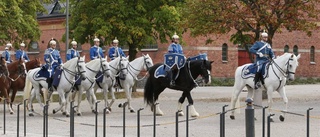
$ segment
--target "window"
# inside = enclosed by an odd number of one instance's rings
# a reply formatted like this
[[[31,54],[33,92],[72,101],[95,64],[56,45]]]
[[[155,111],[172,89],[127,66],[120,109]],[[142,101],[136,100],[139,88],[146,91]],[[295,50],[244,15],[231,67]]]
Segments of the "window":
[[[293,48],[293,52],[297,57],[298,53],[298,46],[296,45],[295,44]]]
[[[289,51],[289,46],[287,45],[285,45],[284,49],[284,53],[288,53]]]
[[[32,41],[31,43],[30,41],[30,46],[28,47],[28,51],[32,52],[39,51],[39,46],[38,42],[34,41]]]
[[[310,51],[310,62],[315,62],[315,47],[313,46],[311,46]]]
[[[228,47],[226,43],[225,42],[222,46],[222,60],[223,62],[228,61]]]

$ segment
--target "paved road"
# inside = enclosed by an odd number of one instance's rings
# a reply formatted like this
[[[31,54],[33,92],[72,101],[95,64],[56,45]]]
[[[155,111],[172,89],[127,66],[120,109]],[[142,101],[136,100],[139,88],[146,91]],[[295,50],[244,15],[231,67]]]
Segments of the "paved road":
[[[197,119],[190,118],[189,125],[189,137],[215,137],[219,136],[219,116],[215,114],[221,111],[223,105],[229,104],[233,87],[200,87],[192,90],[192,95],[195,101],[195,106],[200,115]],[[315,108],[311,112],[312,117],[310,121],[310,137],[320,136],[320,111],[319,100],[320,96],[319,91],[319,85],[297,85],[293,86],[287,86],[287,95],[289,99],[289,106],[288,110],[297,113],[305,114],[309,107]],[[182,92],[166,89],[161,95],[159,100],[160,106],[165,115],[157,118],[156,137],[175,137],[175,114],[177,106],[177,101]],[[282,137],[302,137],[306,136],[306,117],[286,114],[285,122],[278,121],[279,112],[275,112],[276,116],[275,121],[271,126],[271,136]],[[95,118],[94,114],[89,111],[88,103],[85,101],[82,108],[83,116],[75,116],[75,137],[91,137],[95,136]],[[49,137],[65,137],[70,136],[69,123],[69,119],[59,113],[52,115],[52,108],[57,107],[58,103],[52,103],[49,109],[50,114],[49,121]],[[125,102],[125,99],[118,99],[113,108],[113,113],[107,115],[107,137],[123,137],[123,115],[122,108],[117,108],[117,104]],[[142,98],[134,98],[132,102],[134,109],[145,108],[141,113],[141,137],[148,137],[153,136],[153,116],[150,108],[145,105]],[[242,108],[240,114],[236,114],[236,120],[230,120],[229,115],[226,115],[226,137],[245,137],[245,125],[244,108]],[[37,114],[33,117],[27,117],[27,136],[34,137],[42,137],[42,116]],[[7,120],[6,135],[3,135],[3,108],[0,106],[0,135],[6,137],[12,137],[16,136],[16,115],[9,115],[7,112]],[[137,136],[137,113],[132,113],[126,112],[126,130],[125,135],[129,137]],[[262,128],[261,109],[257,109],[255,112],[257,119],[255,123],[255,131],[256,137],[262,136]],[[179,117],[179,136],[186,136],[186,126],[185,117]],[[280,110],[284,106],[280,97],[277,93],[274,93],[274,109]],[[103,105],[100,103],[99,108],[100,112],[98,118],[98,136],[102,137],[102,113]],[[21,114],[20,119],[20,136],[23,136],[23,118]],[[37,104],[35,108],[40,114],[41,110]],[[240,96],[245,99],[246,92],[243,92]],[[267,105],[267,101],[263,101],[263,105]],[[245,104],[243,101],[241,105]]]

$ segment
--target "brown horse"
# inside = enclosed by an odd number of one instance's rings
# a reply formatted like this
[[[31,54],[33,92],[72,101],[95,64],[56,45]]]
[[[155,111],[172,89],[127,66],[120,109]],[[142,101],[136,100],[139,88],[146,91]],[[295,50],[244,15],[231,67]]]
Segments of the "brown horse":
[[[13,111],[12,104],[14,101],[17,91],[23,91],[25,85],[25,81],[26,75],[25,70],[28,71],[35,68],[40,67],[40,62],[39,58],[35,58],[35,59],[25,63],[25,68],[27,69],[24,69],[22,62],[24,60],[16,61],[16,63],[9,64],[8,67],[10,73],[11,85],[9,89],[7,90],[9,95],[9,93],[12,89],[11,100],[10,106]],[[11,68],[12,70],[16,69],[16,71],[12,72],[11,73]]]
[[[6,61],[5,60],[2,56],[1,58],[0,65],[0,86],[1,84],[0,89],[0,102],[4,97],[5,99],[6,100],[8,104],[8,108],[10,109],[9,105],[10,101],[9,96],[7,90],[9,88],[10,84],[10,80],[8,79],[9,75],[9,74]]]

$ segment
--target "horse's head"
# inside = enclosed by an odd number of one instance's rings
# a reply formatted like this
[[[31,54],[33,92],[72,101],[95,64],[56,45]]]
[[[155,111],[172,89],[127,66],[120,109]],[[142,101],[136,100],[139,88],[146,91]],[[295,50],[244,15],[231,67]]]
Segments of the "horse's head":
[[[86,56],[82,57],[73,58],[65,63],[63,65],[63,69],[69,70],[66,72],[68,72],[75,76],[76,75],[81,75],[82,79],[84,80],[86,79],[85,68],[85,57]]]
[[[77,64],[77,68],[76,66],[77,70],[77,73],[81,75],[82,76],[82,80],[85,80],[86,79],[86,75],[85,71],[86,73],[85,68],[85,56],[81,57],[78,57]]]
[[[213,62],[214,61],[203,60],[200,69],[201,67],[200,74],[204,79],[205,84],[210,84],[211,82],[211,67],[212,69],[211,65]]]
[[[293,80],[295,79],[295,75],[296,69],[298,66],[298,59],[299,59],[301,55],[300,54],[297,56],[293,54],[292,53],[289,59],[287,65],[286,63],[287,67],[287,72],[288,76],[287,76],[289,80]]]
[[[129,63],[129,62],[128,58],[120,57],[119,66],[118,65],[118,70],[122,71],[123,74],[127,74],[128,72],[127,67]]]
[[[26,65],[26,67],[27,71],[31,69],[37,68],[41,66],[41,63],[39,58],[36,58],[32,60],[25,63]]]
[[[19,59],[18,64],[18,74],[26,75],[27,73],[26,65],[24,59]]]
[[[105,76],[109,77],[111,75],[109,63],[107,61],[107,57],[105,58],[100,58],[100,67],[101,65],[100,70],[103,74]]]
[[[0,59],[1,59],[0,66],[0,74],[4,74],[4,75],[8,76],[9,74],[6,61],[2,56]]]
[[[148,71],[153,65],[153,62],[150,56],[149,55],[148,53],[147,55],[143,55],[144,59],[144,65],[145,63],[144,68],[144,69]]]

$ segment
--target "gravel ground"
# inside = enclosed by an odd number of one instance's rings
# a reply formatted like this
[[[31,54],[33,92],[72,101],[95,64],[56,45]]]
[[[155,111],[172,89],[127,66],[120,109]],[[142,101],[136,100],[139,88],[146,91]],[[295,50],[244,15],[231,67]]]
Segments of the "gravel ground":
[[[232,87],[200,87],[193,90],[192,94],[195,103],[195,107],[200,115],[198,118],[190,118],[189,125],[189,137],[215,137],[220,136],[220,130],[219,125],[220,121],[219,116],[215,114],[220,112],[223,105],[229,105],[232,91]],[[311,111],[310,128],[310,137],[320,136],[320,127],[319,85],[291,85],[286,87],[288,99],[289,99],[288,111],[297,113],[306,114],[306,110],[310,107],[315,108]],[[271,123],[271,136],[276,137],[306,137],[306,117],[287,114],[284,123],[278,120],[280,112],[276,111],[284,107],[282,100],[278,94],[274,92],[274,102],[273,109],[275,109],[274,113],[276,114],[274,118],[275,122]],[[160,96],[160,106],[165,115],[157,118],[156,137],[173,137],[176,135],[175,130],[175,114],[177,106],[177,101],[183,92],[166,89]],[[75,116],[75,137],[90,137],[95,136],[95,116],[90,110],[87,101],[82,102],[82,108],[83,116]],[[70,131],[69,118],[63,116],[60,112],[56,114],[52,114],[52,108],[57,107],[58,103],[51,103],[49,110],[49,137],[65,137],[70,136]],[[107,115],[107,137],[123,137],[123,109],[116,106],[126,101],[124,99],[120,99],[115,102],[112,113]],[[149,108],[144,103],[143,98],[134,98],[132,102],[133,106],[137,111],[140,108],[145,108],[141,113],[141,129],[140,133],[141,137],[148,137],[153,136],[153,115]],[[244,108],[242,108],[240,113],[235,113],[236,120],[231,120],[228,113],[226,115],[225,126],[226,130],[225,137],[245,137],[245,123]],[[34,137],[41,137],[43,128],[43,117],[37,113],[34,117],[27,117],[27,136]],[[0,106],[0,134],[4,137],[12,137],[16,136],[17,122],[16,114],[12,115],[7,114],[6,121],[6,134],[3,136],[3,108]],[[126,128],[125,135],[131,137],[137,136],[137,113],[131,113],[126,111]],[[262,136],[262,109],[256,109],[255,133],[256,137]],[[179,136],[186,136],[186,117],[179,117]],[[99,103],[98,128],[98,136],[102,137],[102,115],[103,105]],[[20,136],[23,136],[23,113],[20,111]],[[35,111],[39,113],[42,111],[39,105],[35,104]],[[240,96],[245,99],[247,92],[242,92]],[[263,105],[267,106],[267,101],[263,100]],[[241,105],[245,105],[245,102],[241,102]]]

